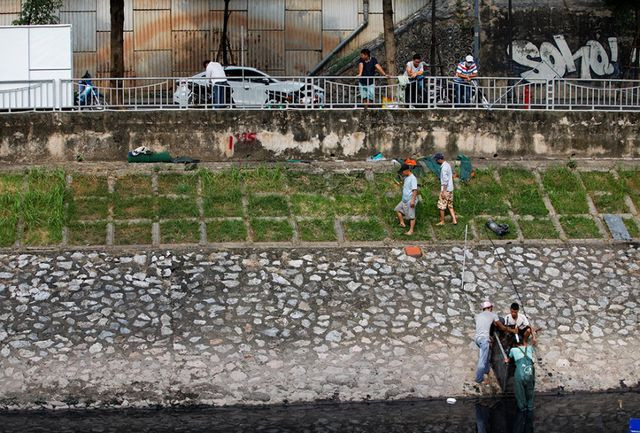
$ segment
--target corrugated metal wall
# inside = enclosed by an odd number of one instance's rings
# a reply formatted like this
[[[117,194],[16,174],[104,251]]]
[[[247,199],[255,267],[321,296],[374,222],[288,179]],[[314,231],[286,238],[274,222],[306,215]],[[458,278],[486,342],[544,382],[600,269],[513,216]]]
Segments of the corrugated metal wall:
[[[230,7],[232,11],[229,22],[229,37],[234,63],[256,67],[274,75],[304,75],[363,21],[362,0],[231,0]],[[125,0],[125,75],[130,77],[169,76],[188,76],[202,70],[202,61],[207,58],[215,58],[220,42],[223,24],[224,0]],[[60,12],[60,22],[73,24],[74,75],[81,76],[87,70],[94,76],[106,77],[110,75],[110,25],[109,0],[65,0]],[[370,0],[369,26],[344,49],[343,53],[349,53],[382,33],[382,0]],[[395,20],[400,21],[427,4],[427,0],[394,0]],[[0,25],[8,25],[19,16],[20,0],[0,0]]]
[[[21,0],[2,0],[0,3],[0,25],[4,26],[11,25],[14,20],[19,18],[19,15],[21,7]]]

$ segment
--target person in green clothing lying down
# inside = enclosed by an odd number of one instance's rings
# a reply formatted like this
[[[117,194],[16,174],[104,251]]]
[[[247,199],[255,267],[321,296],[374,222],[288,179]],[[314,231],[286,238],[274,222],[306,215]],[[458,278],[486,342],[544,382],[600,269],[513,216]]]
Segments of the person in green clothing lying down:
[[[535,371],[534,362],[535,352],[533,346],[527,344],[526,339],[516,339],[516,346],[511,348],[509,352],[508,358],[505,358],[505,363],[509,363],[509,358],[514,358],[515,363],[514,386],[514,391],[518,407],[520,411],[533,411],[534,406]]]

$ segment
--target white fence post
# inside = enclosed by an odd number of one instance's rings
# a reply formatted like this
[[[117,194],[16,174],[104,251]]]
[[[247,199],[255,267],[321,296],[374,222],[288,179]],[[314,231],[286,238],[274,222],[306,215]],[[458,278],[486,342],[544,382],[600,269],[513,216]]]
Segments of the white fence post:
[[[554,96],[555,82],[555,78],[554,78],[550,80],[546,80],[546,101],[545,108],[548,110],[553,110],[554,104]]]

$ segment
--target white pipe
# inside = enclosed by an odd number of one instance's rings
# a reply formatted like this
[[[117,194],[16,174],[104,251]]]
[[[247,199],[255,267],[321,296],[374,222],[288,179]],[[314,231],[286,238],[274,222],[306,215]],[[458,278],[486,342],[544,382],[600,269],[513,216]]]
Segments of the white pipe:
[[[355,30],[342,41],[324,58],[312,69],[309,71],[309,75],[312,76],[314,75],[328,63],[331,58],[336,54],[345,46],[367,26],[369,22],[369,0],[363,0],[363,23],[358,26]]]

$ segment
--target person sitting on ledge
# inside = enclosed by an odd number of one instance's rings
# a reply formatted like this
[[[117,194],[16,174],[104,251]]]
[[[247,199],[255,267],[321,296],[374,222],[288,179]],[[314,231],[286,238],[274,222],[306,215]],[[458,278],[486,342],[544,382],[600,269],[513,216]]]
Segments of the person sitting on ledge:
[[[518,329],[518,339],[527,340],[531,334],[533,345],[537,344],[537,336],[533,327],[531,327],[529,320],[524,314],[519,312],[520,308],[519,303],[513,302],[510,307],[510,313],[504,317],[504,324],[508,327]]]

